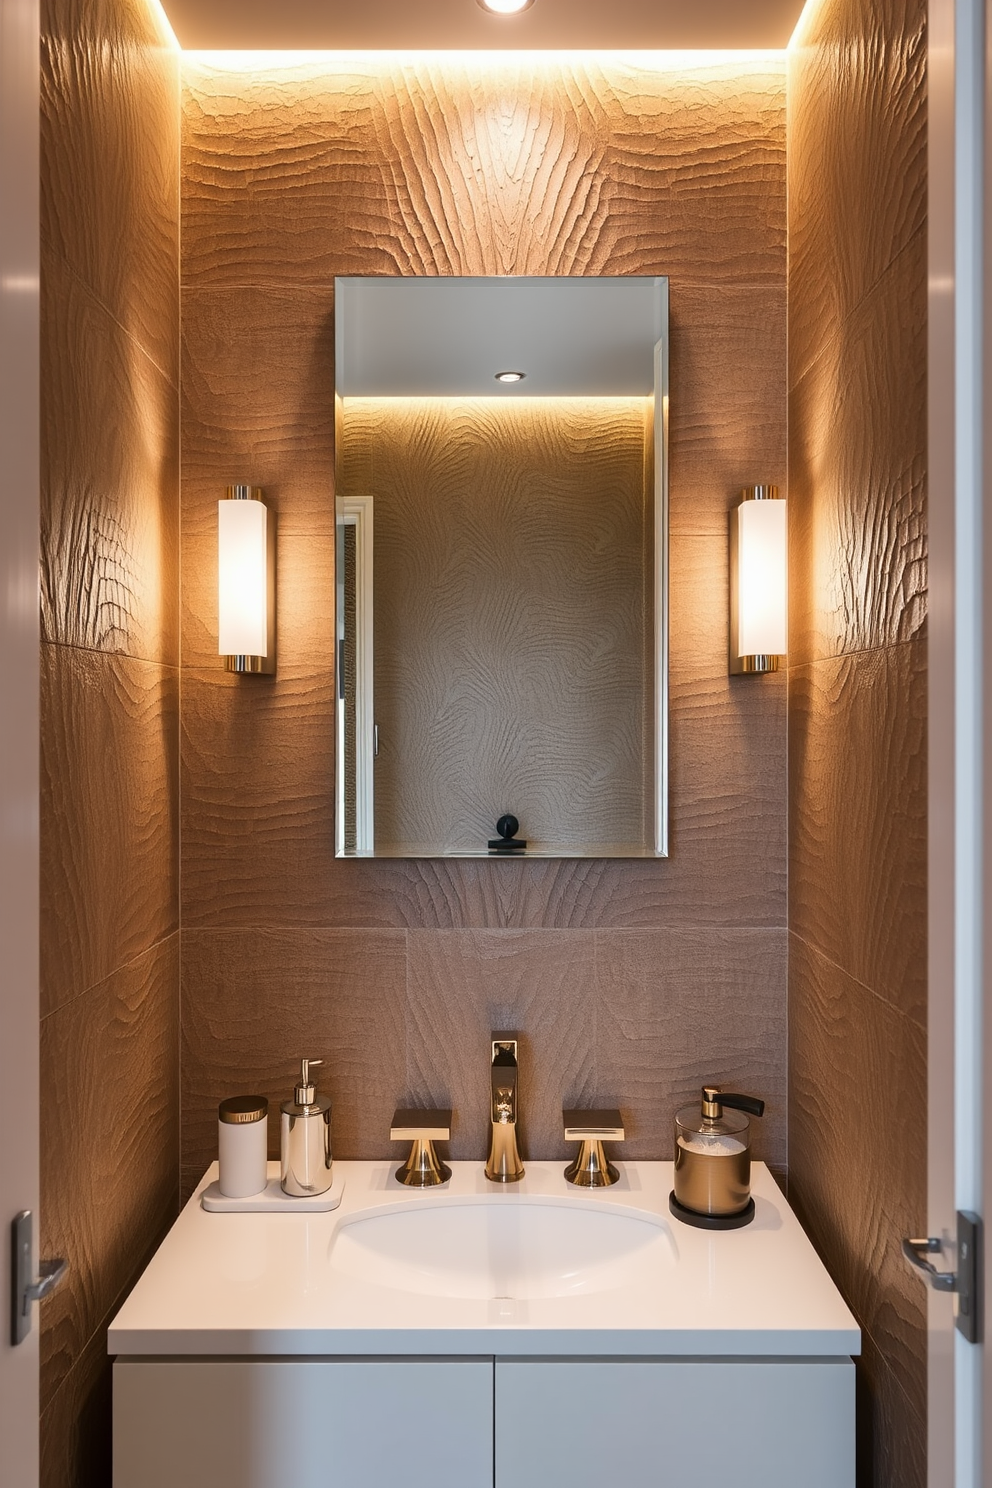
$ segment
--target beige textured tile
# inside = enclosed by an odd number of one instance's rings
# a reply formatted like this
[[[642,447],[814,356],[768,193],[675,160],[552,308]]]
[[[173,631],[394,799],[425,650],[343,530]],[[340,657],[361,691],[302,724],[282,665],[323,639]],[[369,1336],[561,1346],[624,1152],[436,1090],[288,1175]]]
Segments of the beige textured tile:
[[[333,678],[330,671],[296,671],[283,664],[274,677],[239,676],[222,671],[184,674],[182,844],[184,926],[235,923],[321,923],[334,851]]]
[[[41,607],[43,635],[49,640],[178,666],[179,514],[179,408],[176,387],[56,254],[45,252],[42,279]]]
[[[179,56],[166,43],[151,8],[134,0],[50,0],[42,6],[41,90],[41,233],[44,244],[57,253],[152,359],[174,387],[178,385],[179,255]]]
[[[790,388],[814,361],[833,330],[865,296],[926,220],[926,7],[922,0],[828,0],[808,12],[789,50],[789,100]]]
[[[863,302],[833,329],[818,360],[793,390],[790,405],[790,660],[793,665],[825,656],[914,639],[925,632],[927,597],[926,462],[926,234],[919,232]]]
[[[856,1415],[858,1438],[857,1481],[900,1488],[924,1488],[927,1472],[927,1373],[925,1352],[919,1348],[915,1350],[910,1369],[897,1376],[869,1334],[862,1330],[862,1354],[857,1361]]]
[[[99,981],[178,928],[178,674],[173,670],[123,656],[45,645],[42,649],[41,744],[41,960],[43,1014]]]
[[[41,1026],[41,1061],[45,1090],[51,1094],[41,1105],[42,1175],[40,1253],[67,1259],[67,1277],[42,1308],[42,1403],[51,1402],[59,1385],[79,1362],[91,1337],[126,1288],[133,1283],[178,1212],[179,1169],[179,936],[175,933],[96,986],[44,1017]]]
[[[128,0],[60,0],[42,5],[40,223],[42,239],[42,627],[45,640],[42,662],[42,964],[41,1253],[68,1257],[69,1275],[41,1309],[41,1481],[45,1488],[105,1488],[111,1477],[111,1402],[105,1326],[176,1214],[179,1182],[178,728],[179,402],[179,63],[148,6]]]
[[[711,1082],[765,1099],[766,1117],[753,1122],[754,1157],[779,1166],[786,1162],[786,932],[782,930],[662,929],[596,932],[596,1103],[621,1106],[628,1132],[622,1155],[631,1159],[670,1160],[673,1154],[673,1118],[678,1107],[698,1100],[702,1084]]]
[[[742,486],[753,484],[777,484],[783,496],[787,494],[787,376],[786,301],[783,286],[726,285],[701,287],[672,278],[670,307],[670,530],[674,535],[707,534],[721,539],[726,550],[729,508],[738,501]]]
[[[593,936],[586,932],[522,931],[413,931],[409,937],[409,991],[407,1011],[407,1073],[409,1102],[454,1108],[450,1156],[484,1161],[488,1152],[490,1112],[490,1035],[496,1031],[519,1034],[519,1146],[525,1159],[567,1158],[570,1150],[563,1140],[561,1116],[563,1105],[592,1105],[595,1022]]]
[[[784,924],[786,913],[786,780],[783,735],[786,719],[786,682],[784,673],[763,677],[730,677],[725,670],[711,678],[674,673],[670,693],[670,806],[672,895],[679,921],[753,925]],[[653,922],[662,925],[672,921],[660,915]]]
[[[901,1256],[902,1237],[926,1232],[926,1035],[919,1025],[861,986],[794,935],[790,937],[789,1047],[790,1053],[789,1149],[790,1197],[833,1276],[908,1400],[920,1402],[926,1355],[926,1292]],[[896,1439],[911,1415],[895,1398],[887,1420],[875,1420],[879,1456],[900,1456]]]
[[[926,1027],[927,811],[926,782],[926,649],[922,640],[908,645],[820,662],[795,670],[790,677],[790,927],[850,975]]]
[[[270,1100],[269,1140],[271,1156],[279,1155],[279,1103],[290,1097],[302,1056],[324,1059],[318,1086],[333,1099],[332,1138],[334,1155],[346,1159],[380,1158],[390,1155],[389,1123],[402,1094],[405,1077],[404,1011],[406,984],[405,934],[401,931],[283,930],[250,929],[243,931],[184,931],[182,1020],[183,1172],[201,1174],[216,1155],[216,1111],[220,1100],[236,1093],[262,1093]]]
[[[766,60],[668,73],[615,57],[549,63],[525,57],[479,61],[431,56],[402,64],[361,56],[329,70],[322,64],[236,75],[201,62],[184,67],[183,281],[200,285],[329,283],[335,274],[500,274],[669,273],[686,281],[780,284],[785,268],[785,69]]]
[[[112,1359],[107,1355],[106,1330],[107,1318],[95,1331],[71,1370],[41,1414],[39,1431],[41,1488],[104,1488],[112,1482]]]
[[[790,1036],[789,1195],[863,1327],[863,1353],[858,1365],[858,1483],[917,1487],[926,1479],[926,1293],[900,1257],[900,1239],[923,1225],[926,1213],[926,489],[926,8],[921,0],[828,0],[807,10],[789,54],[790,722]]]
[[[184,523],[197,515],[202,483],[213,482],[216,500],[228,483],[243,482],[261,486],[277,505],[283,525],[304,532],[333,523],[334,395],[333,286],[304,288],[248,285],[234,289],[210,290],[186,283],[183,295],[183,397]],[[187,473],[195,478],[187,489]]]

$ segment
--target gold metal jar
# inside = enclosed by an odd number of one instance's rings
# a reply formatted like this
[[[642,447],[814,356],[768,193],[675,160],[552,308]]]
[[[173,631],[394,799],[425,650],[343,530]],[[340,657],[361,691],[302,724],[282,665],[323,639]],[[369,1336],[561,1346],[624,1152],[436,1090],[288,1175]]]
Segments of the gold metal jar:
[[[716,1218],[742,1215],[750,1205],[750,1121],[744,1111],[761,1116],[765,1104],[756,1098],[720,1091],[717,1087],[703,1086],[701,1104],[682,1107],[675,1116],[675,1154],[674,1197],[680,1207],[696,1215]]]

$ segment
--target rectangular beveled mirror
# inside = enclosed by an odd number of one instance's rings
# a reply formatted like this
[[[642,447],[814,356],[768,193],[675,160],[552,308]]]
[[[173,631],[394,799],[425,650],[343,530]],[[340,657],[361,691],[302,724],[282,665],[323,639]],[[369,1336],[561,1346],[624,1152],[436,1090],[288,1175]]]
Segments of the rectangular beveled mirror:
[[[667,855],[668,281],[664,278],[337,278],[335,285],[337,751],[336,755],[336,853],[346,857],[646,857]]]

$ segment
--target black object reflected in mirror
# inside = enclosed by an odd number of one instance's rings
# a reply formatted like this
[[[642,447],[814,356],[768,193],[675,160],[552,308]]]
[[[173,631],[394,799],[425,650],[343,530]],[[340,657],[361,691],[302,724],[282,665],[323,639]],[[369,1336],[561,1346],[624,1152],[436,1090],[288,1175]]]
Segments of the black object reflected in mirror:
[[[497,838],[489,840],[488,847],[490,852],[505,852],[524,851],[527,846],[527,840],[515,837],[519,827],[518,819],[511,814],[503,814],[496,823],[496,831],[500,834]]]

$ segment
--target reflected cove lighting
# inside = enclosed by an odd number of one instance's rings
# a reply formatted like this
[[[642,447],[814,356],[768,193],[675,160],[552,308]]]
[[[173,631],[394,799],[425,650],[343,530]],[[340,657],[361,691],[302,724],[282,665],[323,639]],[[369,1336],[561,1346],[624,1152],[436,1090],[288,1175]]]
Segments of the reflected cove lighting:
[[[226,658],[227,669],[234,672],[269,674],[275,673],[274,582],[274,552],[275,518],[260,499],[260,492],[246,485],[228,486],[228,498],[218,502],[218,652]]]
[[[773,485],[744,487],[740,503],[730,511],[730,673],[757,674],[778,670],[780,657],[787,653],[787,504]]]
[[[509,384],[521,382],[525,377],[525,373],[517,371],[505,371],[495,374],[495,380],[501,383]]]

